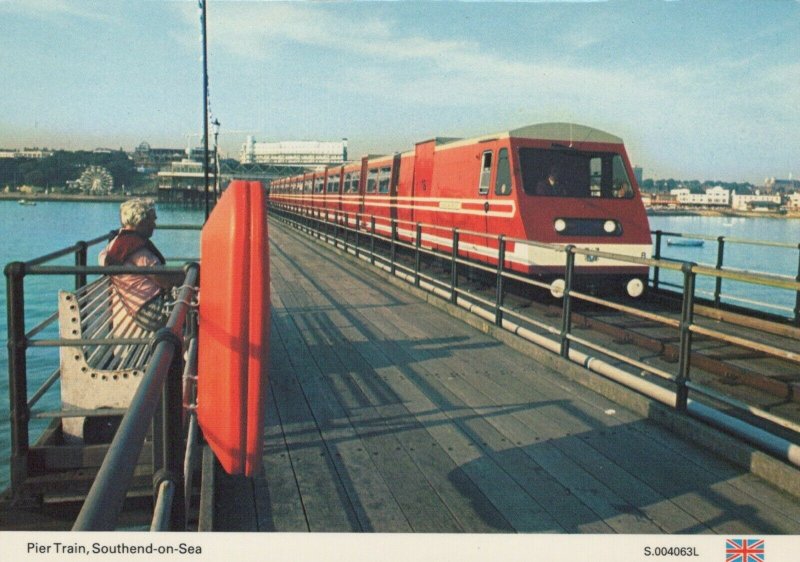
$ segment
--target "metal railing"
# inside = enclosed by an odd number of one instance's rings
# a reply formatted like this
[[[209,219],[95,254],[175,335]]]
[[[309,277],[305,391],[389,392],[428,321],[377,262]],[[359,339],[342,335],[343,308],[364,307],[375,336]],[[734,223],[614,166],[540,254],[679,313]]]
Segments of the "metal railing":
[[[183,396],[192,393],[183,389],[184,383],[192,385],[195,376],[183,372],[183,338],[190,342],[196,333],[196,315],[191,307],[199,278],[199,265],[192,262],[180,267],[87,266],[88,248],[107,241],[116,234],[115,230],[109,233],[25,262],[12,262],[5,267],[7,298],[8,358],[11,439],[10,474],[12,495],[20,494],[30,473],[29,456],[31,448],[29,423],[34,419],[124,415],[92,489],[109,485],[102,474],[113,474],[111,489],[99,492],[109,499],[87,501],[75,529],[110,529],[116,520],[121,503],[115,503],[120,493],[124,501],[130,479],[140,454],[144,440],[141,430],[154,426],[153,466],[156,473],[154,492],[158,497],[166,493],[157,506],[171,511],[172,515],[158,519],[153,528],[162,528],[164,520],[169,522],[169,528],[183,530],[184,511],[183,501],[174,502],[184,497],[183,454],[176,461],[175,454],[183,450]],[[26,332],[25,279],[30,276],[73,276],[76,293],[90,291],[89,276],[129,273],[146,274],[164,274],[185,272],[185,281],[179,292],[166,328],[145,337],[105,337],[101,339],[39,339],[35,338],[58,321],[58,312],[52,314]],[[57,367],[29,397],[27,352],[33,348],[93,345],[97,347],[150,344],[153,352],[130,408],[92,410],[80,409],[37,411],[33,409],[62,376]],[[159,229],[201,230],[199,225],[163,225]],[[52,265],[50,262],[73,255],[75,265]],[[191,357],[186,368],[194,368],[195,362]],[[189,345],[190,353],[196,353],[196,346]],[[161,408],[155,407],[161,400]],[[165,501],[169,495],[173,501]]]
[[[690,397],[716,403],[784,431],[800,436],[799,421],[775,414],[692,380],[693,336],[703,336],[800,365],[800,354],[796,350],[702,325],[695,318],[697,276],[731,280],[778,289],[800,292],[800,282],[779,276],[751,273],[670,260],[641,258],[560,245],[546,244],[454,228],[299,205],[284,205],[273,202],[269,205],[271,214],[314,236],[468,310],[501,327],[677,409],[691,413],[701,408],[705,416],[708,409]],[[636,306],[578,291],[575,284],[576,255],[636,266],[647,266],[651,271],[669,270],[681,276],[682,305],[678,314],[650,312]],[[578,300],[676,330],[679,340],[675,372],[628,356],[605,345],[578,335],[572,325],[574,302]],[[506,285],[511,282],[550,291],[551,284],[509,268],[505,251],[512,242],[562,254],[564,284],[560,320],[553,324],[505,305]],[[490,297],[459,286],[464,271],[477,271],[494,278],[494,294]],[[800,466],[800,447],[778,438],[779,445],[764,445]],[[421,269],[421,256],[428,256],[449,265],[449,275],[434,275]],[[486,259],[477,261],[468,256],[482,250]],[[727,423],[720,413],[719,424]],[[404,259],[397,258],[404,251]]]
[[[678,239],[694,241],[711,242],[715,244],[715,257],[713,265],[707,264],[717,270],[725,270],[725,250],[734,244],[757,248],[774,248],[793,251],[797,253],[795,259],[797,266],[795,277],[774,275],[775,276],[800,282],[800,244],[739,238],[726,236],[714,236],[692,233],[685,233],[656,230],[651,232],[653,239],[653,259],[662,260],[677,261],[664,255],[664,240]],[[779,312],[789,312],[794,323],[800,326],[800,293],[795,294],[793,308],[778,306],[773,303],[756,300],[723,292],[723,279],[729,278],[734,281],[739,281],[734,277],[729,277],[722,274],[715,277],[713,290],[707,293],[709,299],[717,308],[721,305],[723,298],[730,303],[739,304],[745,307],[752,307]],[[663,287],[681,290],[681,286],[661,279],[661,266],[654,266],[651,282],[654,289],[658,289]],[[749,273],[744,271],[728,268],[728,273]]]

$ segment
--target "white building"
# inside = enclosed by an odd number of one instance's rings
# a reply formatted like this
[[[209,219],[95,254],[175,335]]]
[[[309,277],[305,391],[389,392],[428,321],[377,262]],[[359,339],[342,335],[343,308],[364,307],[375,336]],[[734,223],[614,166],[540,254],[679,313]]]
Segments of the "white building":
[[[253,136],[248,136],[240,151],[240,162],[247,164],[264,164],[310,166],[343,164],[347,159],[347,138],[337,142],[307,141],[256,142]]]
[[[800,192],[794,192],[796,193],[789,194],[787,200],[787,208],[791,211],[800,211]]]
[[[781,195],[763,195],[758,193],[753,195],[744,195],[732,194],[732,203],[731,205],[733,210],[748,210],[752,208],[754,203],[765,203],[774,204],[780,207],[781,201]]]
[[[25,158],[40,159],[52,156],[54,152],[46,149],[30,148],[25,148],[23,149],[0,149],[0,158]]]
[[[679,204],[683,205],[706,206],[730,206],[730,191],[720,186],[716,186],[705,190],[704,194],[696,194],[692,193],[686,188],[674,189],[669,192],[675,196]]]

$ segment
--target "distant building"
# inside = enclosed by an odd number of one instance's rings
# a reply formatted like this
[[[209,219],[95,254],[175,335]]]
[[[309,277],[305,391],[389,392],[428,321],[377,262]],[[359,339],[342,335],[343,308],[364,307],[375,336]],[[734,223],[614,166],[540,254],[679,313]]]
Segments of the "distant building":
[[[800,192],[796,192],[788,195],[786,204],[788,211],[800,211]]]
[[[55,152],[47,149],[31,148],[25,148],[21,149],[0,149],[0,158],[21,158],[40,159],[49,157],[53,155]]]
[[[205,174],[202,162],[186,159],[177,162],[173,162],[161,169],[158,173],[158,188],[159,192],[172,191],[204,191],[205,187]],[[209,173],[209,182],[212,187],[214,184],[214,168],[210,166]]]
[[[773,206],[780,207],[782,201],[780,195],[774,195],[758,194],[744,195],[732,194],[731,204],[732,210],[752,210],[757,207],[763,208]]]
[[[135,165],[139,171],[157,171],[162,166],[186,158],[186,148],[153,148],[146,142],[142,142],[133,152],[132,156]]]
[[[347,138],[337,142],[307,141],[256,142],[254,136],[248,136],[240,151],[240,161],[244,164],[265,164],[295,166],[318,166],[342,164],[347,160]]]
[[[643,168],[638,166],[634,166],[633,169],[634,176],[637,184],[641,185],[643,181]]]
[[[800,180],[793,179],[790,174],[789,179],[785,179],[767,178],[764,183],[764,188],[767,193],[778,193],[776,192],[789,193],[800,190]]]
[[[646,193],[642,192],[642,202],[645,207],[665,207],[672,208],[677,206],[678,202],[676,196],[671,194],[657,193]]]
[[[730,191],[720,186],[716,186],[705,190],[703,194],[691,193],[690,189],[684,188],[674,189],[669,192],[677,199],[679,204],[690,206],[730,206]]]

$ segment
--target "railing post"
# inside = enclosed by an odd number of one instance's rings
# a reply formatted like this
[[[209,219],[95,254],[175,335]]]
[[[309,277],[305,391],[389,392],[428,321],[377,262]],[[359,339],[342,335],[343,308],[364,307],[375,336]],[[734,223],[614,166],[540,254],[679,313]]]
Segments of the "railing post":
[[[459,233],[457,229],[453,229],[451,255],[451,304],[457,304],[458,274],[458,265],[457,261],[458,259]]]
[[[721,270],[723,265],[724,256],[725,236],[719,236],[717,240],[718,244],[716,267],[717,270]],[[721,299],[722,277],[717,275],[715,284],[714,301],[716,307],[719,307],[721,303]]]
[[[396,272],[396,253],[397,227],[396,220],[392,218],[391,223],[391,232],[390,255],[390,267],[391,273],[393,276]]]
[[[375,239],[376,233],[375,222],[375,218],[373,214],[370,218],[371,218],[371,228],[370,251],[370,261],[371,265],[375,265]]]
[[[416,226],[415,249],[414,281],[415,286],[420,287],[420,275],[421,253],[422,227],[421,223],[417,223]]]
[[[561,356],[567,358],[569,354],[569,335],[571,331],[571,291],[573,279],[575,255],[573,251],[575,246],[568,244],[565,248],[566,255],[565,276],[565,283],[562,307],[562,324],[560,336],[561,341],[560,352]]]
[[[359,259],[359,248],[360,226],[360,216],[357,212],[355,215],[355,241],[354,239],[355,247],[355,257]]]
[[[654,254],[653,256],[654,260],[661,260],[661,251],[662,237],[663,233],[662,230],[656,230],[655,233],[656,237]],[[659,283],[660,269],[657,265],[654,266],[653,279],[653,288],[658,290]]]
[[[153,490],[156,495],[162,481],[168,480],[174,483],[175,488],[170,519],[170,530],[185,530],[183,463],[185,455],[185,444],[183,438],[183,370],[182,349],[181,340],[177,337],[171,340],[175,350],[165,382],[162,389],[161,412],[162,428],[161,451],[154,450],[154,456],[160,453],[162,460],[161,465],[163,469],[154,475]]]
[[[800,291],[797,291],[794,311],[794,321],[796,325],[800,325]],[[796,281],[800,283],[800,244],[798,244],[798,272],[796,277]]]
[[[75,254],[75,265],[78,267],[85,267],[87,264],[87,254],[88,244],[84,241],[78,241],[76,244],[78,248]],[[75,288],[77,290],[85,286],[87,282],[87,277],[85,273],[76,273],[75,282]]]
[[[504,235],[498,235],[498,259],[496,281],[495,325],[502,326],[503,314],[502,309],[504,297],[503,274],[504,265],[506,250],[506,241]]]
[[[691,327],[693,322],[693,312],[696,274],[693,270],[695,263],[685,262],[682,267],[684,279],[683,296],[680,327],[680,343],[678,373],[676,380],[677,389],[676,406],[677,410],[686,410],[688,395],[688,388],[687,384],[690,374],[692,339]]]
[[[21,262],[11,262],[5,268],[7,296],[8,360],[11,431],[11,446],[10,475],[12,490],[16,496],[27,476],[27,459],[29,447],[29,414],[27,403],[26,349],[27,345],[25,334],[24,288],[25,264]]]

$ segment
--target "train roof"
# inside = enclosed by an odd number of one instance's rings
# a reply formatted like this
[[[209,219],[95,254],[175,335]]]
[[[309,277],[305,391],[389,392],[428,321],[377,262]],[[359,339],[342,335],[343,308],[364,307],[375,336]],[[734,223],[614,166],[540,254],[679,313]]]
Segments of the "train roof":
[[[585,142],[592,142],[622,144],[621,138],[601,130],[586,126],[572,123],[553,122],[532,125],[515,129],[508,131],[508,136],[515,138],[522,138]]]
[[[443,150],[495,139],[508,138],[517,138],[569,142],[590,142],[612,144],[623,144],[623,140],[619,137],[598,129],[583,125],[565,122],[550,122],[531,125],[496,133],[467,138],[449,137],[435,137],[422,142],[435,141],[436,150]],[[393,154],[369,154],[366,158],[370,161],[388,158],[392,158]],[[415,153],[412,149],[402,153],[403,156]]]

